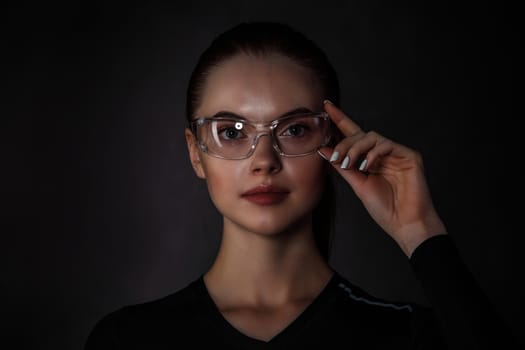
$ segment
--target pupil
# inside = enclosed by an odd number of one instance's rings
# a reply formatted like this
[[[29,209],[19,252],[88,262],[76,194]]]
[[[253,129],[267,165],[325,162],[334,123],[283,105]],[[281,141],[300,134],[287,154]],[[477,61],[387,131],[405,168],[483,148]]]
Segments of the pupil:
[[[237,135],[237,131],[232,129],[228,129],[226,133],[228,138],[235,138]]]
[[[299,135],[301,132],[301,128],[297,126],[291,126],[289,130],[290,132],[290,134],[295,135]]]

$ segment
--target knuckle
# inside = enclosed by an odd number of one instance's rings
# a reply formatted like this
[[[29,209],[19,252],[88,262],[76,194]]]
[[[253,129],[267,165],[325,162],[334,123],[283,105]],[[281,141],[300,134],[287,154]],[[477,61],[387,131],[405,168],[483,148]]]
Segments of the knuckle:
[[[381,146],[387,148],[392,148],[394,145],[393,141],[390,141],[392,140],[385,138],[383,138],[379,140],[377,144],[379,145],[383,145]]]
[[[373,130],[372,130],[367,133],[370,137],[375,138],[380,138],[380,134]]]
[[[421,152],[417,150],[413,150],[414,158],[418,163],[423,163],[423,156]]]

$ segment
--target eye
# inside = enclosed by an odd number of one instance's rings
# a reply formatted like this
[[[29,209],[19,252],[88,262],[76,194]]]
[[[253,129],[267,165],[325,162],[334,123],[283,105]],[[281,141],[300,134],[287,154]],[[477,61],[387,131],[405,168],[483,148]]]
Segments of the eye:
[[[290,136],[297,137],[302,136],[308,131],[308,127],[304,125],[298,124],[292,124],[294,125],[290,125],[283,131],[282,135],[285,136]]]
[[[242,138],[243,136],[242,132],[237,128],[233,127],[226,127],[219,130],[219,135],[220,135],[222,139],[228,140],[232,140]]]

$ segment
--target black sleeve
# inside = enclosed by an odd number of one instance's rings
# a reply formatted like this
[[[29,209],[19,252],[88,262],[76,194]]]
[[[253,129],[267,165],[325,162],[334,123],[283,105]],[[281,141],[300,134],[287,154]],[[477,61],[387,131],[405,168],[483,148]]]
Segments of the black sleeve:
[[[437,322],[434,312],[431,308],[413,304],[412,318],[411,322],[412,332],[412,336],[410,350],[448,350],[448,348],[443,337],[443,333],[440,326]]]
[[[433,309],[442,332],[449,349],[518,349],[517,341],[510,328],[496,311],[490,301],[477,283],[459,255],[449,235],[438,235],[428,239],[418,246],[410,258],[410,263]]]
[[[93,328],[88,336],[87,340],[85,344],[84,350],[113,350],[120,349],[117,337],[117,322],[119,311],[116,311],[106,316],[97,322]]]

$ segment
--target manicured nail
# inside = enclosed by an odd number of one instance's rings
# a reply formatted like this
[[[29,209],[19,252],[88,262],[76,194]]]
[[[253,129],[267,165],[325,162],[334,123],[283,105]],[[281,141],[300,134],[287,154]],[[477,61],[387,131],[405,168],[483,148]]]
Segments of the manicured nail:
[[[343,169],[347,169],[349,164],[350,160],[349,156],[346,156],[343,161],[341,167]]]
[[[360,171],[364,171],[366,167],[367,163],[367,159],[364,159],[360,165],[359,168]]]
[[[328,158],[319,150],[316,152],[324,159],[328,161]]]
[[[323,101],[323,104],[329,104],[333,105],[333,104],[330,100],[326,99]]]
[[[330,162],[333,162],[337,160],[339,156],[339,152],[335,151],[332,155],[330,159]]]

